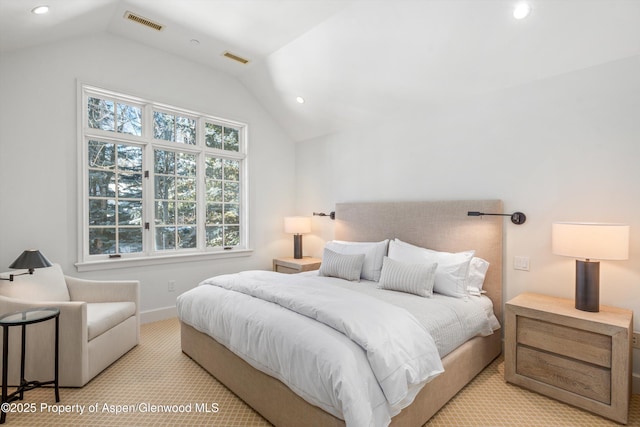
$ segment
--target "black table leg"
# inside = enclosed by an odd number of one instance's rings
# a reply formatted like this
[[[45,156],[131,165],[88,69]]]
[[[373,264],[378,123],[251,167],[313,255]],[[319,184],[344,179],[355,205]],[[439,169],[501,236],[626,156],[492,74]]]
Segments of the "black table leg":
[[[2,403],[5,403],[7,400],[8,372],[8,326],[3,326],[3,355],[2,378]],[[4,410],[0,410],[1,413],[0,418],[0,424],[4,424],[6,416],[6,412]]]
[[[25,359],[26,337],[26,325],[21,326],[22,329],[21,334],[22,332],[21,355],[21,361],[20,380],[19,384],[20,386],[19,399],[23,401],[24,391],[22,387],[26,384],[25,375]]]
[[[56,317],[55,320],[55,358],[54,356],[55,361],[54,374],[55,394],[56,402],[60,402],[58,381],[59,377],[59,317]]]

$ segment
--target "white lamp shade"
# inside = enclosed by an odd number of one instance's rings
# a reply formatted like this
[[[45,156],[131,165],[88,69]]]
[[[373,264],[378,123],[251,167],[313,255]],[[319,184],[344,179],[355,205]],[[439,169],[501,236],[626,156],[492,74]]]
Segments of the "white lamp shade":
[[[559,255],[584,259],[607,260],[623,260],[628,259],[629,245],[629,226],[622,224],[588,223],[578,223],[561,222],[552,224],[552,253]]]
[[[285,233],[294,234],[305,234],[311,232],[311,221],[309,217],[297,216],[291,217],[284,217],[284,229]]]

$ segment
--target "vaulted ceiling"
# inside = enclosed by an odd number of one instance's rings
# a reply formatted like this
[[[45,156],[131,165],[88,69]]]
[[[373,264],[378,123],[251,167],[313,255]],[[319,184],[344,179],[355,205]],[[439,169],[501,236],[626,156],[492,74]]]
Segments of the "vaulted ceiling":
[[[429,110],[494,91],[640,54],[640,0],[529,0],[532,10],[527,19],[517,20],[513,17],[514,0],[0,0],[0,62],[5,53],[28,47],[96,33],[110,33],[178,55],[228,73],[238,78],[296,141],[306,140],[351,126],[375,121],[413,109]],[[125,18],[128,11],[164,27],[160,32]],[[49,14],[36,15],[30,11],[41,3],[50,6]],[[224,51],[249,59],[244,65],[223,56]],[[304,97],[304,104],[297,103],[296,97]]]

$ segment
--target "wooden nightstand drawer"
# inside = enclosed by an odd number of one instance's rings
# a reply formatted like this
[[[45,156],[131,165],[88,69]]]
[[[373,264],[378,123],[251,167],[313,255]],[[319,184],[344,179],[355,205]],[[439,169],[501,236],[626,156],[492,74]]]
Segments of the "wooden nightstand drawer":
[[[552,385],[576,394],[608,404],[611,402],[611,374],[609,369],[596,366],[576,360],[541,351],[528,347],[519,345],[517,349],[517,374],[528,377],[546,384]]]
[[[578,360],[609,368],[611,367],[611,336],[604,335],[588,331],[564,326],[522,316],[517,325],[517,339],[518,343]]]
[[[299,269],[297,269],[281,265],[275,265],[275,269],[274,271],[287,274],[292,274],[299,273],[302,271]]]

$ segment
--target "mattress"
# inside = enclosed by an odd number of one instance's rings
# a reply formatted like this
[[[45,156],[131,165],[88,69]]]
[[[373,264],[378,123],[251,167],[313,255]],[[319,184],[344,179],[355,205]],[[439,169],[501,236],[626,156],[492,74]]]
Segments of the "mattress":
[[[411,402],[424,383],[438,373],[436,365],[431,366],[425,381],[410,384],[403,400],[392,404],[387,399],[378,378],[371,368],[367,351],[363,351],[363,343],[350,340],[337,328],[319,324],[308,316],[303,316],[252,295],[240,295],[236,292],[208,286],[205,282],[178,298],[178,314],[182,321],[211,336],[256,368],[280,380],[310,403],[346,421],[348,426],[386,426],[395,414]],[[398,292],[380,290],[374,282],[363,281],[354,283],[335,278],[319,277],[316,271],[292,276],[268,272],[242,272],[246,280],[261,280],[266,276],[285,282],[295,281],[303,287],[320,289],[351,298],[352,294],[377,310],[387,305],[399,309],[424,327],[437,349],[437,356],[442,357],[473,336],[491,334],[497,322],[491,312],[489,299],[484,297],[453,298],[436,295],[432,298],[423,298]],[[391,347],[402,346],[402,342],[395,342]],[[372,299],[380,301],[381,305],[372,304]],[[414,371],[408,371],[407,376],[413,375]]]

